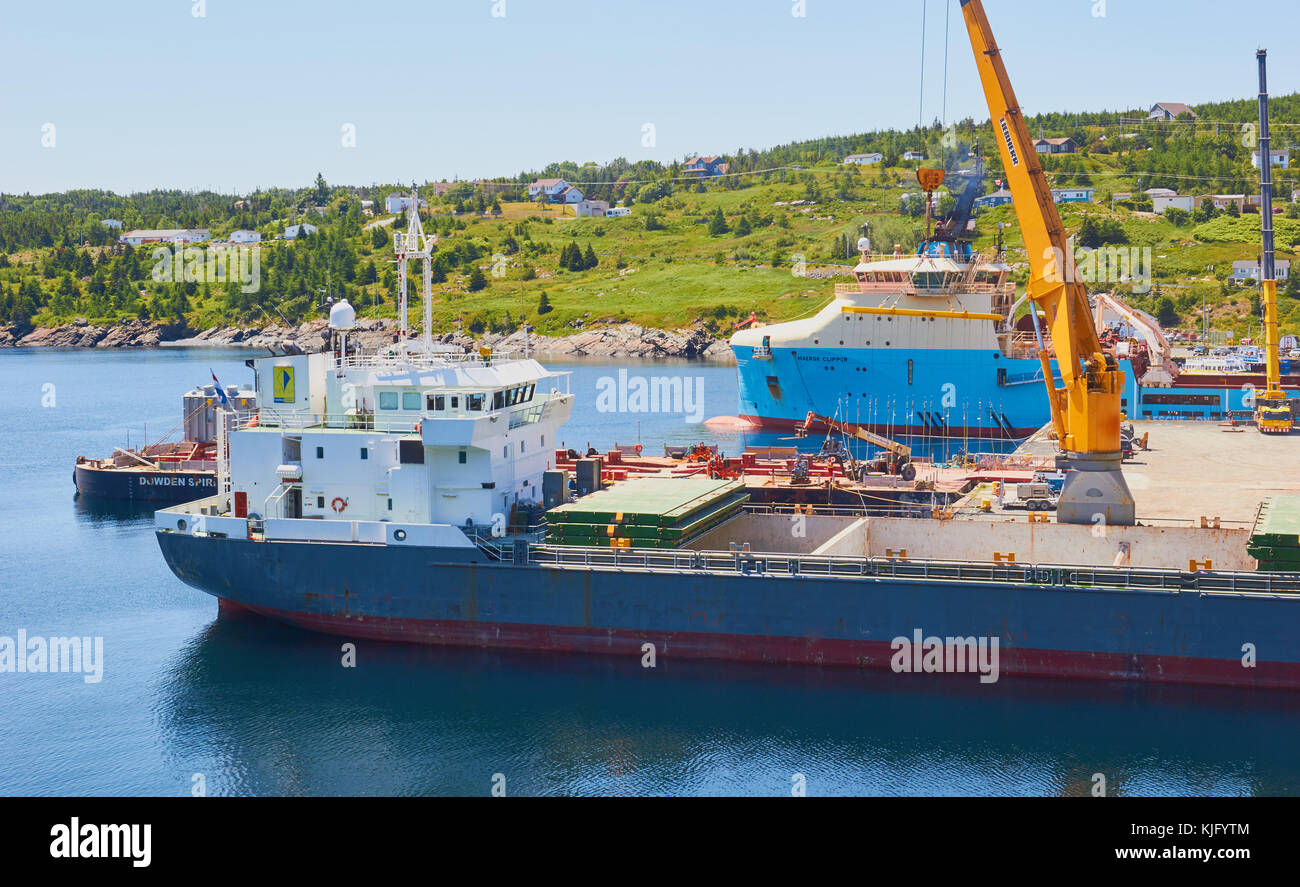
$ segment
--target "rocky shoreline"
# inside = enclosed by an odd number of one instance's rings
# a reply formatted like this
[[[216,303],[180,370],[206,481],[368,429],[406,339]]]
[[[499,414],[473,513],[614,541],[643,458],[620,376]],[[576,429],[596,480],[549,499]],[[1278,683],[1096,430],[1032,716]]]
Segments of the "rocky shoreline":
[[[279,348],[289,343],[303,350],[317,350],[326,339],[326,321],[320,320],[295,326],[239,327],[214,328],[199,332],[147,321],[130,321],[109,328],[81,321],[52,328],[38,328],[27,332],[0,326],[0,348],[13,347],[109,348],[194,347]],[[717,339],[704,329],[667,331],[626,324],[590,328],[561,338],[531,334],[528,343],[531,354],[543,360],[624,358],[647,359],[682,359],[729,363],[734,359],[725,339]],[[434,338],[439,344],[470,348],[486,345],[503,352],[523,352],[524,333],[461,335],[449,332]],[[376,350],[398,341],[394,320],[360,320],[351,338],[365,351]]]

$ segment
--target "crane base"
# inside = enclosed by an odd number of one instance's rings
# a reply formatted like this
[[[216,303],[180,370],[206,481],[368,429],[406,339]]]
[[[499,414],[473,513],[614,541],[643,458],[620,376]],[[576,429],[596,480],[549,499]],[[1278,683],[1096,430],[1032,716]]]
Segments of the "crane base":
[[[1057,459],[1057,468],[1067,473],[1057,507],[1057,522],[1101,526],[1133,526],[1136,522],[1136,504],[1125,480],[1122,469],[1122,452],[1098,454],[1061,454]]]

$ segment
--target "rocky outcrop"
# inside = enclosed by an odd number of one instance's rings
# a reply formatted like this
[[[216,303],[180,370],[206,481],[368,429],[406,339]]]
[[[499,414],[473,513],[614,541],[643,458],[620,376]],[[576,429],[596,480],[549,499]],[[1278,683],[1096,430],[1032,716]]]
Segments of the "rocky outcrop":
[[[186,336],[184,330],[146,321],[128,321],[114,327],[100,327],[81,320],[72,324],[34,330],[22,335],[9,327],[0,328],[0,347],[89,347],[110,348],[155,347],[164,343],[181,346],[276,348],[292,345],[304,351],[318,350],[329,339],[325,320],[310,321],[297,326],[275,325],[264,327],[217,327]],[[704,328],[667,331],[627,323],[595,327],[562,337],[530,335],[528,343],[530,353],[540,359],[684,359],[726,362],[732,359],[726,340],[713,338]],[[459,335],[450,332],[437,337],[438,344],[471,349],[487,345],[498,351],[517,353],[524,351],[523,332],[509,334]],[[360,320],[349,338],[364,352],[376,351],[397,342],[396,324],[389,319]]]
[[[586,330],[569,336],[556,338],[532,335],[529,342],[531,352],[539,357],[552,359],[611,358],[623,357],[639,359],[718,359],[731,356],[725,341],[716,340],[702,328],[686,331],[669,331],[647,328],[632,323]],[[508,336],[484,336],[482,342],[502,351],[522,351],[524,343],[522,333],[517,332]],[[468,344],[470,340],[456,341],[453,336],[451,343]]]
[[[111,327],[95,325],[80,319],[73,323],[50,328],[38,328],[19,335],[9,326],[0,331],[0,347],[47,347],[110,348],[155,347],[164,342],[173,341],[181,335],[181,330],[173,326],[137,320],[128,321]]]

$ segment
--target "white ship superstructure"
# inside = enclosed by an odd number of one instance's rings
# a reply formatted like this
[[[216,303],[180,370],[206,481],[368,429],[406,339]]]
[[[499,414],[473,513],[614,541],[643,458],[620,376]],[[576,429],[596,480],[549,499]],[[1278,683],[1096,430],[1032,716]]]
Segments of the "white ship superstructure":
[[[419,526],[430,532],[469,527],[503,527],[516,508],[541,503],[542,478],[573,405],[567,373],[550,372],[534,359],[434,345],[431,333],[431,287],[427,266],[423,278],[424,327],[419,343],[408,339],[405,296],[406,262],[413,258],[429,263],[433,238],[424,234],[417,214],[412,212],[408,230],[394,235],[401,283],[398,344],[376,354],[360,355],[348,340],[356,315],[346,300],[331,306],[329,348],[319,353],[285,353],[249,361],[255,373],[256,405],[252,411],[229,412],[218,443],[218,501],[205,509],[207,532],[221,532],[222,518],[261,525],[266,538],[315,539],[332,533],[384,535],[380,524],[404,524],[400,541]]]

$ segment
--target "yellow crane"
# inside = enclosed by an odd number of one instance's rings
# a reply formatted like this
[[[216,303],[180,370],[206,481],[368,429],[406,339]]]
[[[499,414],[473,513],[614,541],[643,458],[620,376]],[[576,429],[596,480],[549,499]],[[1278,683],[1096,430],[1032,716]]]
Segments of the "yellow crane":
[[[1277,292],[1274,263],[1274,239],[1272,206],[1271,141],[1269,121],[1266,68],[1267,50],[1262,48],[1256,52],[1259,68],[1259,158],[1261,193],[1262,252],[1261,257],[1261,299],[1264,312],[1264,329],[1267,382],[1266,391],[1256,397],[1256,425],[1261,432],[1286,434],[1292,431],[1293,417],[1289,398],[1281,387],[1279,357],[1279,337],[1277,303]]]
[[[1129,525],[1135,522],[1135,503],[1123,476],[1120,428],[1124,376],[1113,355],[1104,353],[1092,322],[1086,290],[1067,270],[1073,268],[1070,246],[1038,156],[1009,79],[981,0],[960,0],[1009,188],[1029,258],[1030,274],[1027,291],[1039,343],[1038,354],[1043,366],[1052,418],[1060,446],[1059,467],[1068,471],[1058,507],[1059,523]],[[1042,308],[1051,334],[1061,380],[1058,388],[1034,308]]]

